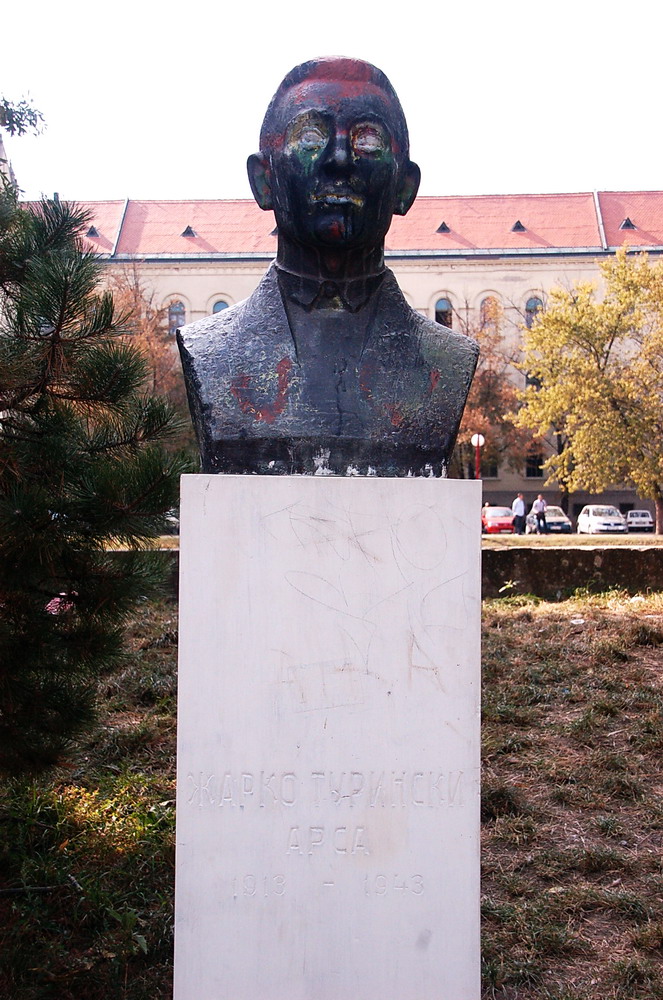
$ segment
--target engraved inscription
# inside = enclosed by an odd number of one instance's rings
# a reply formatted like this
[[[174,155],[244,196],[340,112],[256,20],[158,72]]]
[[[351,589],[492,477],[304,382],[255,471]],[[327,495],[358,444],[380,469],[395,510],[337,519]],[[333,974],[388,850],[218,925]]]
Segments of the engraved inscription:
[[[261,898],[280,897],[287,894],[287,882],[284,874],[262,874],[249,873],[232,877],[227,884],[234,899],[244,898]],[[378,897],[402,893],[420,897],[424,892],[424,877],[419,874],[403,876],[397,874],[389,875],[381,874],[366,874],[361,881],[356,882],[357,889],[362,889],[365,896]],[[323,888],[336,889],[336,882],[331,879],[325,879],[320,883]]]
[[[232,895],[234,899],[240,896],[252,897],[257,895],[266,898],[270,896],[282,896],[285,892],[285,878],[282,874],[258,876],[254,874],[247,874],[242,877],[234,877],[231,883]]]
[[[365,875],[364,880],[364,891],[366,896],[383,896],[389,893],[410,893],[414,895],[421,895],[424,891],[424,884],[423,877],[417,873],[406,878],[397,875],[389,876],[382,874],[376,875]]]
[[[298,804],[319,809],[329,804],[338,808],[402,809],[410,807],[429,809],[464,806],[465,773],[461,770],[447,771],[442,769],[362,771],[358,770],[336,771],[316,770],[300,776],[293,771],[231,771],[219,769],[216,774],[207,771],[191,772],[187,775],[189,786],[188,804],[201,808],[213,806],[221,809],[272,808],[291,808]]]
[[[331,829],[320,826],[312,826],[306,827],[292,826],[289,832],[286,853],[290,855],[307,855],[311,856],[318,853],[320,849],[340,855],[370,854],[367,831],[363,826],[352,827],[340,826]]]
[[[267,805],[276,803],[286,806],[293,806],[297,798],[298,784],[296,774],[289,772],[278,774],[260,771],[260,807],[263,808]]]
[[[200,807],[207,804],[214,804],[213,794],[210,787],[215,777],[213,774],[206,774],[200,772],[196,775],[189,773],[187,777],[188,781],[191,786],[190,794],[188,798],[188,804],[194,804]]]

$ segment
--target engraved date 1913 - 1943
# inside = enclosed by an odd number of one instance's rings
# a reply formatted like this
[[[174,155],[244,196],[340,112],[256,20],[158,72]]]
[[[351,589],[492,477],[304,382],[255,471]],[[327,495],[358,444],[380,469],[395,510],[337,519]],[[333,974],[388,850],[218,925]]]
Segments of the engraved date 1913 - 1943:
[[[230,884],[233,900],[239,897],[260,898],[278,897],[285,895],[287,890],[286,878],[283,874],[263,875],[248,874],[238,877],[233,877]],[[424,893],[424,883],[423,876],[419,874],[404,877],[399,875],[373,874],[365,874],[363,880],[363,891],[366,896],[383,896],[390,894],[408,893],[416,896]],[[331,889],[335,888],[335,881],[329,880],[322,883],[323,888]]]

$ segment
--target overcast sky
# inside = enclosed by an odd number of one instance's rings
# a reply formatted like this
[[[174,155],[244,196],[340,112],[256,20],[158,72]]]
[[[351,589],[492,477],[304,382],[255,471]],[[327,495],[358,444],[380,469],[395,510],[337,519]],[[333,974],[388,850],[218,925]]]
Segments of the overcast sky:
[[[259,128],[266,106],[281,78],[293,65],[318,55],[337,54],[364,57],[386,71],[401,99],[410,128],[412,157],[422,166],[422,193],[436,195],[612,190],[663,189],[663,123],[661,117],[663,4],[650,0],[621,4],[580,0],[540,3],[517,0],[411,3],[295,0],[216,3],[121,0],[111,2],[14,0],[2,16],[3,39],[0,55],[0,95],[14,101],[29,93],[48,122],[42,136],[5,140],[20,184],[29,198],[56,191],[65,199],[151,198],[156,199],[251,197],[244,167],[247,155],[257,149]]]

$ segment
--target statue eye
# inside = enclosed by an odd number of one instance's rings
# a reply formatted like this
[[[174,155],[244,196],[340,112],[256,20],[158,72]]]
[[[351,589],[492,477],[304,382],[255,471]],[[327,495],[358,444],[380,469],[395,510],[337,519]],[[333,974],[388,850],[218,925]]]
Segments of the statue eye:
[[[308,125],[301,129],[298,138],[298,142],[300,147],[305,150],[312,151],[316,151],[320,149],[326,144],[327,138],[319,127]]]
[[[352,140],[352,145],[354,150],[359,153],[369,153],[383,152],[387,147],[386,139],[381,130],[376,125],[360,125],[353,131]]]

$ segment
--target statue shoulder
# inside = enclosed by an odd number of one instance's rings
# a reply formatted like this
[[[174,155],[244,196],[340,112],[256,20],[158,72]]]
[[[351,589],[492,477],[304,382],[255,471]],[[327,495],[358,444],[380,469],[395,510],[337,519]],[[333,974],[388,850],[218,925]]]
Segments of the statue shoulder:
[[[382,297],[386,312],[392,314],[388,325],[395,330],[406,331],[411,342],[416,345],[416,350],[434,368],[449,368],[453,366],[459,375],[463,374],[466,379],[471,379],[477,364],[479,353],[479,346],[474,339],[444,326],[414,310],[406,300],[392,272],[388,268],[383,288]]]
[[[472,374],[476,367],[479,355],[479,345],[473,338],[444,326],[419,314],[419,324],[422,345],[426,354],[432,357],[444,358],[446,362],[467,370]]]
[[[185,325],[177,331],[177,343],[191,352],[196,353],[210,341],[226,336],[233,331],[240,320],[246,300],[222,311]]]
[[[193,357],[206,355],[214,344],[216,353],[235,349],[234,342],[237,341],[237,346],[250,344],[253,338],[260,338],[277,325],[279,309],[283,312],[278,293],[273,266],[267,272],[257,287],[248,298],[222,311],[186,325],[177,332],[177,339],[182,355],[186,352]],[[274,321],[275,313],[277,317],[276,325]]]

